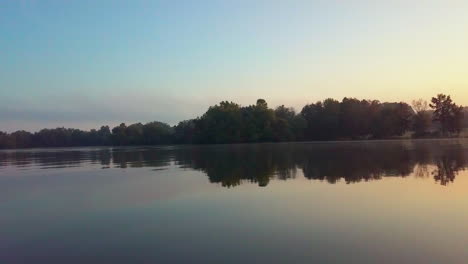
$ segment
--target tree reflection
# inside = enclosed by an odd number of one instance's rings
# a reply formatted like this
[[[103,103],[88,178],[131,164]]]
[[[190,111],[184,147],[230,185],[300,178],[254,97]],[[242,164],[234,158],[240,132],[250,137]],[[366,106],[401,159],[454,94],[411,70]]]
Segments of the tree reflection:
[[[467,165],[466,166],[467,162],[465,158],[464,151],[460,146],[453,147],[455,148],[447,149],[443,150],[439,157],[435,161],[436,168],[432,172],[434,179],[442,185],[446,185],[451,182],[454,182],[455,178],[459,171],[464,169]]]
[[[179,165],[184,167],[202,171],[207,174],[210,182],[219,183],[223,186],[228,187],[233,187],[238,185],[245,181],[257,183],[260,186],[266,186],[269,182],[277,173],[281,173],[282,178],[294,175],[290,170],[294,165],[291,158],[281,159],[278,152],[270,151],[259,145],[239,145],[235,146],[196,147],[190,147],[189,152],[185,149],[179,149],[176,153],[175,159]]]
[[[365,181],[380,179],[384,176],[408,176],[412,171],[413,163],[409,150],[400,145],[382,145],[378,147],[371,145],[363,145],[351,144],[347,146],[337,145],[329,150],[325,145],[318,151],[311,151],[307,149],[300,155],[302,158],[298,164],[302,169],[305,177],[311,179],[325,180],[330,183],[335,183],[343,178],[346,183]]]
[[[259,186],[267,186],[272,179],[285,180],[295,178],[300,171],[306,179],[324,181],[333,184],[340,181],[351,183],[381,179],[385,177],[406,177],[410,175],[417,177],[433,177],[438,184],[445,185],[454,181],[459,171],[468,167],[466,142],[461,140],[449,141],[429,141],[352,142],[330,143],[256,144],[203,146],[187,146],[167,147],[71,149],[0,152],[0,168],[7,166],[26,168],[61,168],[97,165],[103,168],[117,168],[126,169],[147,167],[157,169],[163,169],[173,165],[183,168],[200,171],[206,174],[210,182],[226,187],[234,187],[246,182],[255,183]]]

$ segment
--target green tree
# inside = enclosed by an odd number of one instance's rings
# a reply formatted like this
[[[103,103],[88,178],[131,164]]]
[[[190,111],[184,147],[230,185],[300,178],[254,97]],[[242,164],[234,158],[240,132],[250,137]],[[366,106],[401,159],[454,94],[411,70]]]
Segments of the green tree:
[[[274,140],[274,129],[273,127],[276,120],[274,111],[268,108],[268,105],[264,99],[258,99],[256,104],[241,108],[242,118],[241,130],[241,134],[242,142],[261,142],[270,141]]]
[[[199,143],[235,143],[240,142],[241,114],[241,110],[239,105],[232,102],[223,101],[219,105],[211,106],[208,110],[197,122],[197,129],[198,131],[196,141]]]

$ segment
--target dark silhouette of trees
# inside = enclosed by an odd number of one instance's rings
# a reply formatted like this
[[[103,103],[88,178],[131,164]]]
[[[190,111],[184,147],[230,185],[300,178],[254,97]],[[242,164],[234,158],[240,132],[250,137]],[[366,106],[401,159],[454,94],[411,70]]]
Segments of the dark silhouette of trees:
[[[123,123],[116,127],[112,128],[112,143],[115,145],[150,145],[167,144],[172,143],[173,133],[174,135],[173,128],[167,124],[160,122],[151,122],[144,124],[140,123],[136,123],[129,126],[128,127]]]
[[[413,126],[414,136],[417,137],[421,137],[426,135],[430,132],[429,131],[431,124],[431,114],[428,110],[428,103],[422,99],[417,99],[419,100],[413,100],[412,103],[413,108],[416,113],[415,114],[413,118]]]
[[[33,139],[31,133],[24,131],[17,131],[11,134],[12,143],[11,141],[10,144],[14,144],[17,148],[25,148],[31,145]]]
[[[178,125],[174,127],[174,143],[179,144],[193,144],[197,133],[197,128],[196,124],[197,120],[184,120],[186,121],[179,122],[179,124]]]
[[[292,108],[285,107],[284,105],[280,105],[274,110],[275,120],[272,125],[273,133],[273,137],[274,141],[293,141],[297,138],[295,134],[297,130],[295,123],[295,119],[296,115],[295,110]]]
[[[452,101],[451,97],[443,94],[438,94],[437,97],[433,97],[431,101],[430,107],[434,110],[433,117],[433,121],[439,122],[440,126],[442,135],[453,134],[459,134],[462,128],[463,114],[463,107],[457,105]]]
[[[164,144],[172,141],[172,137],[174,133],[173,128],[167,124],[160,122],[158,122],[154,121],[156,122],[151,122],[144,125],[143,128],[143,132],[141,142],[146,145],[153,145]]]
[[[462,123],[463,128],[468,128],[468,107],[465,107],[464,109],[463,116],[464,116],[463,121],[463,125]]]
[[[269,109],[267,104],[264,99],[258,99],[255,105],[247,106],[249,107],[242,108],[242,119],[243,123],[242,136],[242,142],[265,142],[272,141],[274,133],[272,125],[276,122],[275,112],[271,109]]]
[[[43,129],[36,133],[32,133],[25,131],[17,131],[10,134],[0,132],[0,148],[18,148],[41,147],[56,147],[79,146],[102,146],[111,145],[111,133],[109,127],[104,126],[97,130],[93,129],[89,131],[84,131],[76,129],[57,128],[55,129]]]
[[[181,122],[174,127],[162,122],[136,123],[128,126],[123,123],[111,129],[107,126],[103,126],[98,130],[93,129],[89,131],[65,128],[45,129],[35,133],[24,131],[17,131],[9,134],[0,131],[0,148],[57,147],[80,146],[107,146],[179,144],[214,144],[237,143],[303,141],[312,141],[354,139],[380,139],[400,137],[412,129],[415,137],[423,137],[429,135],[431,126],[431,112],[427,110],[427,104],[423,100],[413,101],[413,107],[403,102],[390,103],[373,100],[361,100],[345,97],[341,102],[334,99],[328,99],[305,105],[299,114],[292,108],[281,105],[272,110],[264,99],[258,99],[256,104],[245,106],[226,101],[210,107],[202,116]],[[443,135],[459,133],[464,125],[463,108],[452,102],[450,96],[440,94],[436,98],[432,98],[433,120],[439,124]]]
[[[217,144],[222,143],[239,143],[241,138],[242,121],[241,123],[242,115],[241,108],[239,105],[232,102],[223,101],[219,105],[211,106],[205,114],[195,122],[197,127],[196,139],[194,140],[198,143],[213,143]]]
[[[323,112],[322,110],[323,117],[321,118],[321,122],[323,127],[324,134],[322,131],[323,138],[330,139],[335,139],[339,136],[340,118],[340,111],[341,107],[339,102],[336,100],[330,98],[323,101]],[[328,130],[328,136],[326,134]]]
[[[130,145],[140,145],[144,144],[143,137],[143,124],[141,123],[135,123],[137,124],[133,124],[127,127],[125,132],[127,144]]]
[[[16,146],[9,146],[9,135],[7,133],[0,131],[0,149],[11,148]]]
[[[413,112],[410,106],[405,103],[382,103],[375,101],[358,100],[353,98],[344,98],[341,103],[332,99],[328,99],[322,102],[307,105],[302,109],[301,114],[307,122],[307,127],[305,130],[306,140],[330,140],[342,138],[356,139],[371,138],[386,138],[400,136],[406,132],[410,128]]]
[[[414,113],[412,109],[408,104],[404,103],[389,103],[379,104],[375,103],[370,107],[374,106],[375,108],[372,121],[371,126],[371,132],[374,138],[386,138],[394,136],[401,136],[410,129],[412,120]]]
[[[344,98],[341,103],[340,112],[340,127],[342,136],[348,137],[352,139],[365,138],[370,134],[370,125],[372,118],[373,113],[368,110],[374,109],[370,107],[371,103],[373,105],[377,103],[364,100],[360,100],[353,98]]]
[[[127,125],[126,127],[125,123],[122,123],[118,126],[117,126],[112,129],[112,141],[114,145],[126,145],[129,143],[127,135]]]
[[[301,112],[302,117],[306,120],[307,125],[305,129],[305,139],[310,140],[328,140],[335,139],[339,136],[340,120],[341,114],[340,112],[341,106],[339,102],[333,99],[327,99],[321,103],[320,101],[314,104],[311,104],[304,106]]]

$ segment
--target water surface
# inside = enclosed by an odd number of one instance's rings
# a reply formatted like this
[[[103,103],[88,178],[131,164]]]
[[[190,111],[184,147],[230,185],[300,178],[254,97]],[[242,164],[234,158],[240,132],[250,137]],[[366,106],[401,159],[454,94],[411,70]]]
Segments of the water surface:
[[[379,263],[465,263],[468,258],[468,172],[468,140],[419,140],[414,141],[349,142],[153,147],[40,149],[0,151],[0,263]]]

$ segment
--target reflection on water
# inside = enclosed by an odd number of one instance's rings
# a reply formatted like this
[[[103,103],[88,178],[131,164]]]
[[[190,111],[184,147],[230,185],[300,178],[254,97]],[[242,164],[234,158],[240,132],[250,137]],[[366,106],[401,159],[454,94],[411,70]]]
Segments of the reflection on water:
[[[341,180],[350,183],[373,180],[394,176],[405,177],[413,173],[418,177],[433,177],[436,182],[445,185],[455,181],[457,173],[468,166],[467,155],[468,145],[465,140],[424,140],[419,141],[348,142],[314,143],[271,144],[199,146],[150,147],[132,148],[100,148],[29,150],[0,152],[0,173],[3,168],[14,168],[18,170],[55,169],[77,167],[98,166],[103,169],[110,168],[137,168],[148,167],[159,171],[171,166],[200,171],[206,174],[212,183],[218,183],[226,187],[233,187],[245,182],[254,182],[261,186],[267,186],[271,179],[294,179],[299,169],[308,180],[323,180],[333,184]]]
[[[275,144],[109,148],[38,149],[31,150],[0,151],[0,263],[16,264],[43,263],[116,263],[357,263],[466,263],[468,236],[468,173],[463,171],[468,165],[468,140],[420,140],[414,141],[348,142]]]

